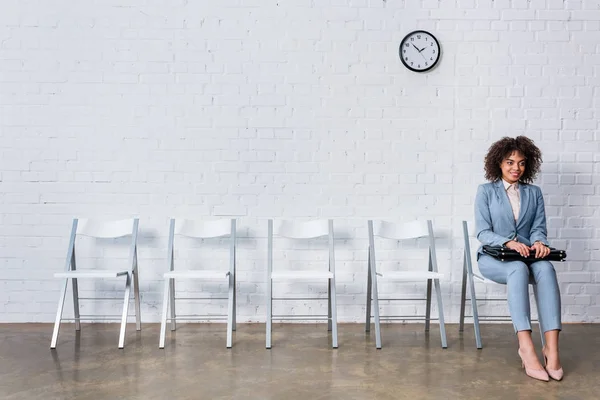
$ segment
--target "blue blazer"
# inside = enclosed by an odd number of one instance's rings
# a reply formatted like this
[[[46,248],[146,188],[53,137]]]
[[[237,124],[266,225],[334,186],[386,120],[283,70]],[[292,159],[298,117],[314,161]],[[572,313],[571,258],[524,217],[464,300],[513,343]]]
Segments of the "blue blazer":
[[[478,186],[475,202],[475,227],[477,239],[484,245],[500,246],[516,237],[518,241],[529,246],[538,240],[548,246],[546,220],[543,196],[540,188],[534,185],[519,183],[520,203],[520,213],[517,221],[514,220],[514,216],[510,202],[502,181],[500,180]],[[482,251],[481,246],[478,250],[478,258]]]

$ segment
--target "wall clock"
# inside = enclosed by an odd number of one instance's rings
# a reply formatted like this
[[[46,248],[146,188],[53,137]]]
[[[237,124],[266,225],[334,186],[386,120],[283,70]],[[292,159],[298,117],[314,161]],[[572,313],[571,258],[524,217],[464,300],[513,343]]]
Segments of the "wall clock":
[[[407,34],[401,42],[399,50],[399,55],[402,62],[409,70],[416,72],[424,72],[432,69],[438,63],[440,56],[440,46],[438,40],[429,32],[421,30],[417,30]]]

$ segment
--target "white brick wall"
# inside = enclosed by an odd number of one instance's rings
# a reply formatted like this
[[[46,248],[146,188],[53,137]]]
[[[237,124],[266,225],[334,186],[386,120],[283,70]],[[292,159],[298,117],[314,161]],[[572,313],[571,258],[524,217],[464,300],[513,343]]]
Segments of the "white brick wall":
[[[600,94],[600,1],[527,0],[404,0],[221,0],[216,2],[171,0],[56,1],[4,0],[0,12],[0,321],[52,321],[60,284],[51,275],[62,269],[72,216],[141,217],[140,263],[144,321],[157,321],[162,289],[159,277],[166,267],[167,217],[240,216],[239,283],[240,321],[263,321],[265,312],[266,218],[336,218],[339,312],[342,321],[363,321],[365,299],[366,218],[405,220],[431,217],[441,238],[438,243],[440,269],[449,277],[444,283],[445,310],[450,321],[457,321],[461,271],[461,219],[471,219],[476,184],[483,182],[482,158],[490,143],[504,135],[527,134],[543,149],[545,160],[538,182],[546,197],[550,240],[569,252],[569,262],[556,265],[562,288],[564,321],[600,322],[600,136],[598,129]],[[441,42],[444,56],[436,70],[426,74],[410,73],[397,57],[398,43],[407,32],[419,28],[431,30]],[[321,261],[324,255],[309,247],[277,252],[277,260]],[[121,255],[122,250],[101,250],[89,242],[80,249],[83,263],[102,264],[101,255]],[[113,297],[115,283],[86,284],[82,290]],[[295,304],[293,312],[308,313],[320,307]],[[192,295],[209,286],[191,284],[182,288]],[[393,247],[379,258],[383,262],[394,262]],[[85,310],[105,311],[111,306],[87,305]],[[315,293],[324,293],[322,287],[309,287]]]

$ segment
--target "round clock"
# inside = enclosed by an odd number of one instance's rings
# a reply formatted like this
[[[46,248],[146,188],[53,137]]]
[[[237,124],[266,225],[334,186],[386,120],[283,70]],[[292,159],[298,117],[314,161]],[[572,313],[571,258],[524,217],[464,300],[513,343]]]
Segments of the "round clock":
[[[412,71],[419,72],[424,72],[433,68],[437,63],[440,57],[440,45],[436,38],[429,32],[421,30],[417,30],[406,35],[400,44],[399,53],[400,58],[405,66]]]

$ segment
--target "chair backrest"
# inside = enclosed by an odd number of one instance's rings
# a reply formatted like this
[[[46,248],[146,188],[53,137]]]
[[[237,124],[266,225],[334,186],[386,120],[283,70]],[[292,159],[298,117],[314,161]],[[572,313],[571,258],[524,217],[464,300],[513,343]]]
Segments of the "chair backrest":
[[[273,221],[271,219],[273,226],[273,234],[279,236],[295,239],[304,239],[315,238],[330,235],[330,224],[332,230],[333,224],[333,220],[317,220],[300,222],[285,220],[281,220]]]
[[[232,274],[235,268],[236,246],[236,219],[224,219],[201,221],[203,220],[179,219],[171,219],[170,223],[168,245],[168,259],[170,272],[174,270],[174,240],[175,236],[183,236],[196,239],[202,239],[230,237],[230,258],[229,269]]]
[[[290,239],[312,239],[319,238],[324,236],[328,236],[329,260],[329,271],[335,274],[334,238],[333,220],[292,221],[286,220],[279,220],[275,221],[269,218],[268,223],[268,276],[271,276],[273,260],[273,236],[278,236]]]
[[[475,235],[471,234],[474,232],[473,225],[464,220],[462,221],[463,235],[463,246],[464,250],[463,259],[463,281],[467,276],[467,274],[477,279],[473,282],[493,283],[493,285],[487,285],[485,290],[486,296],[498,299],[498,296],[503,297],[499,299],[505,299],[507,290],[507,286],[502,284],[497,284],[485,278],[479,269],[477,258],[475,258],[475,263],[473,260],[474,249],[471,245],[471,240],[477,240]],[[476,247],[480,246],[478,240],[476,246]],[[529,283],[533,283],[533,279],[532,281]]]
[[[389,239],[402,240],[429,236],[429,225],[430,221],[414,221],[403,223],[395,223],[379,220],[373,220],[373,235]]]
[[[233,235],[235,230],[235,219],[223,219],[208,221],[202,221],[186,219],[174,219],[170,220],[175,224],[174,234],[195,238],[213,238]]]
[[[114,239],[129,236],[131,237],[129,256],[129,263],[131,270],[137,273],[137,242],[139,223],[139,219],[135,218],[118,220],[97,220],[99,219],[73,218],[70,240],[66,260],[66,270],[76,269],[75,254],[75,242],[77,236],[86,236],[98,239]]]
[[[470,229],[471,225],[465,220],[462,221],[464,255],[463,256],[463,261],[468,273],[474,275],[481,280],[485,280],[484,279],[479,271],[477,263],[472,263],[473,255],[471,244],[471,240],[477,238],[470,233],[474,230]]]
[[[402,223],[396,223],[379,220],[368,220],[369,246],[369,257],[373,262],[372,266],[375,270],[375,243],[374,236],[398,241],[428,237],[429,267],[434,272],[438,272],[436,251],[435,244],[435,238],[433,230],[433,225],[431,220],[414,221]]]
[[[137,230],[137,223],[138,219],[106,220],[106,221],[94,219],[83,219],[78,219],[76,233],[79,235],[88,236],[98,238],[117,238],[135,234]]]

